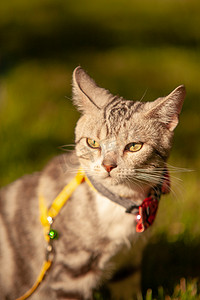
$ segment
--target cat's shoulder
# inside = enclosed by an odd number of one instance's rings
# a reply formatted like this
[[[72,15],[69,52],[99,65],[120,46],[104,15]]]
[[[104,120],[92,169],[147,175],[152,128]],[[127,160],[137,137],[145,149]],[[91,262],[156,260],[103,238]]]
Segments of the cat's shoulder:
[[[32,186],[32,187],[37,185],[40,181],[42,177],[49,177],[52,181],[57,180],[63,178],[67,178],[73,176],[78,168],[78,160],[76,156],[75,152],[68,154],[63,154],[56,156],[55,156],[47,162],[45,166],[39,171],[35,171],[31,174],[26,174],[24,175],[12,182],[7,185],[0,188],[0,196],[1,196],[11,190],[15,190],[22,186],[26,187],[26,191],[27,190]]]
[[[76,155],[75,152],[70,152],[72,153],[63,154],[53,157],[46,165],[43,169],[42,172],[42,176],[47,176],[54,180],[56,180],[60,177],[62,177],[64,176],[65,178],[70,177],[75,174],[79,167],[79,163]]]

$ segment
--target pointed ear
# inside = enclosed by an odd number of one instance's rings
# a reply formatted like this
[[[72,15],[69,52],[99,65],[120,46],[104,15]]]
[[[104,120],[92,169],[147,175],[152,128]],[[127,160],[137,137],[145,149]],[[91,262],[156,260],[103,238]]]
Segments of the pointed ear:
[[[104,89],[99,87],[92,78],[90,78],[88,74],[80,67],[78,67],[74,70],[73,75],[73,97],[74,103],[82,113],[83,112],[89,111],[90,112],[96,110],[94,109],[99,110],[108,102],[113,98],[113,95],[108,91]]]
[[[176,127],[178,125],[179,119],[179,115],[181,111],[184,100],[186,93],[186,91],[184,85],[180,85],[182,86],[179,86],[174,90],[167,96],[163,98],[159,98],[153,102],[149,103],[148,111],[146,115],[153,118],[157,118],[161,123],[165,124],[169,131],[173,131]]]

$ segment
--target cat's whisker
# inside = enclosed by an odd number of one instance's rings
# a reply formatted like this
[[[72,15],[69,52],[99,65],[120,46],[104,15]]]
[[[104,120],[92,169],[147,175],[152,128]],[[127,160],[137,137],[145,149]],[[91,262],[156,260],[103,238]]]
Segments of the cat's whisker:
[[[135,177],[130,177],[126,176],[128,177],[130,182],[135,184],[136,185],[142,190],[143,190],[143,187],[144,181],[139,178]]]
[[[142,184],[144,181],[148,183],[150,187],[151,188],[155,189],[155,184],[156,184],[162,179],[163,175],[163,168],[155,169],[157,170],[142,169],[138,169],[134,170],[130,173],[135,176],[132,177],[132,182],[137,183],[135,182],[139,182]],[[171,174],[171,171],[170,173],[170,178],[172,182],[171,186],[169,187],[170,189],[170,191],[173,196],[173,197],[178,198],[177,193],[177,188],[179,192],[182,190],[182,179],[176,176]],[[174,190],[174,185],[176,188],[176,190]],[[174,169],[173,169],[174,171],[176,170]]]
[[[62,145],[57,148],[61,150],[64,151],[74,151],[75,147],[75,144],[65,144],[67,145]],[[69,149],[69,148],[73,148],[74,149]]]
[[[180,173],[184,172],[182,173],[189,172],[193,172],[193,170],[185,168],[178,167],[171,165],[167,163],[166,164],[166,165],[170,172],[175,172]]]
[[[134,183],[141,191],[142,193],[144,189],[143,188],[142,182],[141,181],[136,179],[137,180],[130,180],[132,179],[127,176],[126,178],[125,178],[127,183],[128,183],[131,189],[131,185]]]
[[[138,174],[137,172],[136,177],[137,178],[138,178],[145,181],[153,183],[157,183],[161,178],[161,176],[159,176],[151,174],[142,173]]]

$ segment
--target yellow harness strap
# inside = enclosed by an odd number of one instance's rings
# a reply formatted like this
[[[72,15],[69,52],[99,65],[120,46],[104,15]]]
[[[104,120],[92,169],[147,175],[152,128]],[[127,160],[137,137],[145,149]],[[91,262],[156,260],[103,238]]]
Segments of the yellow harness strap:
[[[52,261],[45,261],[43,265],[39,275],[31,289],[30,289],[22,296],[16,299],[17,300],[22,300],[26,299],[32,295],[33,293],[37,288],[42,281],[46,273],[50,267],[52,263]]]
[[[53,221],[58,214],[61,209],[65,204],[67,201],[71,196],[75,190],[82,182],[86,181],[91,188],[96,191],[82,169],[79,169],[76,175],[64,188],[55,199],[49,209],[46,207],[45,202],[43,195],[39,195],[39,201],[40,219],[42,224],[44,228],[44,232],[45,238],[49,244],[50,239],[49,234],[50,228]],[[39,275],[31,289],[28,291],[22,296],[16,299],[17,300],[24,300],[26,299],[33,294],[33,293],[37,288],[42,281],[46,273],[49,269],[50,268],[53,260],[48,258],[44,263],[42,267]]]
[[[55,199],[49,209],[47,209],[43,195],[39,195],[39,199],[40,219],[42,224],[44,228],[44,232],[45,238],[48,242],[49,241],[49,237],[48,235],[50,228],[51,223],[55,218],[58,214],[61,209],[73,193],[75,190],[86,178],[84,171],[81,169],[79,169],[75,177],[71,180],[69,184],[68,183]]]

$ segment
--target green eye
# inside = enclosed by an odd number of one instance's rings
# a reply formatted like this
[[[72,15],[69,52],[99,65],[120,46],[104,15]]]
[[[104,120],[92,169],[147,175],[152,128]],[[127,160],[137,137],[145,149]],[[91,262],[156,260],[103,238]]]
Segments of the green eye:
[[[143,144],[141,143],[136,143],[132,142],[134,143],[130,143],[126,145],[125,150],[126,151],[132,152],[136,152],[140,150],[142,148]]]
[[[92,139],[88,138],[86,140],[89,147],[96,149],[99,149],[100,148],[100,144],[96,141]]]

